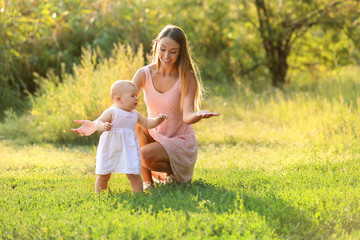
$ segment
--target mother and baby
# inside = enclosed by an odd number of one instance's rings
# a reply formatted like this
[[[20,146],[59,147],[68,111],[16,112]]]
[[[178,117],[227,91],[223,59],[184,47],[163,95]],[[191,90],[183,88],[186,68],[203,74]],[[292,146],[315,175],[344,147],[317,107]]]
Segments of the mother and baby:
[[[117,81],[111,86],[110,94],[114,104],[108,109],[94,122],[86,120],[75,120],[75,122],[83,124],[80,128],[71,130],[82,136],[90,135],[97,130],[103,132],[100,138],[96,159],[96,175],[95,192],[99,193],[107,188],[111,173],[126,173],[134,192],[140,192],[145,189],[153,186],[153,179],[161,178],[166,181],[187,182],[191,181],[197,156],[197,141],[191,125],[205,118],[209,118],[220,114],[204,110],[196,111],[200,106],[203,90],[202,84],[197,67],[192,58],[186,36],[182,29],[168,24],[159,34],[153,43],[152,54],[153,59],[151,64],[138,70],[131,81]],[[137,104],[137,97],[141,89],[143,90],[145,103],[147,107],[148,119],[134,110]]]

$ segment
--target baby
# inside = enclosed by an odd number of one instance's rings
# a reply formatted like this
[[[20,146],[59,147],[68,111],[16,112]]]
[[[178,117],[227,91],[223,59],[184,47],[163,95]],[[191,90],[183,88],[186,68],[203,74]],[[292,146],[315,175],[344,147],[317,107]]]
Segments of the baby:
[[[114,103],[111,107],[104,111],[102,115],[95,121],[95,126],[97,130],[103,132],[100,137],[97,151],[96,162],[96,172],[97,176],[95,186],[95,192],[99,193],[103,190],[107,189],[111,173],[125,173],[130,183],[131,187],[134,192],[141,192],[143,189],[142,179],[140,175],[141,171],[141,153],[139,141],[135,132],[135,128],[137,124],[146,129],[154,128],[163,122],[168,117],[164,114],[160,114],[155,118],[147,118],[134,110],[138,102],[137,98],[138,90],[135,84],[130,81],[120,80],[114,83],[111,88],[111,97]]]

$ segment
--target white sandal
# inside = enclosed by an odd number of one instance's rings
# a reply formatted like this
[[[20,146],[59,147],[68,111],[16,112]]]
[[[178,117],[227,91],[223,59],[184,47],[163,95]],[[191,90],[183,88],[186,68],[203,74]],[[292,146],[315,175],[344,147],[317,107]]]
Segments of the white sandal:
[[[157,179],[153,177],[152,176],[153,181],[157,183],[165,185],[164,184],[172,183],[176,182],[176,179],[174,174],[170,174],[172,175],[166,175],[166,178],[164,179]]]
[[[166,183],[172,183],[176,182],[176,179],[174,174],[172,174],[167,176],[166,177]]]
[[[154,187],[152,183],[150,182],[143,182],[143,191],[145,191],[149,189],[149,188],[153,188]]]

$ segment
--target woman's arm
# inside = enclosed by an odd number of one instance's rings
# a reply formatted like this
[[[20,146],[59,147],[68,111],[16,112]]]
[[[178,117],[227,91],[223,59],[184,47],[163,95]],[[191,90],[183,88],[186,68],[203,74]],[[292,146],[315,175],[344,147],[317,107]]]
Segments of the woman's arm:
[[[145,83],[146,79],[145,70],[142,68],[138,70],[135,74],[132,80],[133,83],[137,86],[138,90],[137,94],[139,95],[140,91],[143,87]]]
[[[221,114],[211,112],[206,110],[198,111],[200,112],[195,112],[194,106],[195,100],[196,80],[193,74],[189,74],[189,81],[187,93],[184,99],[183,110],[183,119],[184,123],[189,125],[192,124],[196,123],[202,119],[205,118],[209,118],[214,116],[218,116]]]

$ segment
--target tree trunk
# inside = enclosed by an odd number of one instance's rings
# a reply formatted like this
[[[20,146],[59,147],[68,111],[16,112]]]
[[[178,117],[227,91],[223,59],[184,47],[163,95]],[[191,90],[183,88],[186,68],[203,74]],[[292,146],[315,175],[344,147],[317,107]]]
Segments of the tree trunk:
[[[288,70],[288,66],[287,59],[288,55],[287,52],[282,49],[273,49],[272,53],[275,53],[269,59],[268,65],[271,75],[272,81],[272,85],[276,87],[281,87],[285,84],[286,76]]]
[[[257,11],[259,25],[258,29],[261,36],[266,54],[266,63],[271,75],[273,86],[282,87],[286,82],[285,80],[288,69],[287,58],[290,52],[291,47],[295,40],[303,35],[311,26],[318,25],[327,21],[336,23],[335,19],[336,13],[340,12],[339,16],[345,19],[344,13],[339,10],[346,9],[349,13],[354,12],[351,19],[355,19],[356,14],[353,10],[358,4],[358,0],[342,1],[330,1],[327,3],[319,4],[311,1],[305,5],[301,3],[293,5],[294,11],[298,14],[293,14],[289,13],[284,4],[269,4],[275,1],[255,0],[254,3],[256,7]]]
[[[287,59],[290,47],[289,43],[293,31],[288,30],[289,33],[285,36],[283,33],[284,30],[273,24],[271,20],[274,16],[269,8],[266,5],[264,0],[256,0],[255,2],[257,9],[258,13],[259,25],[259,30],[262,37],[264,49],[265,49],[267,66],[270,71],[272,80],[272,85],[276,87],[282,87],[285,83],[285,79],[287,72],[288,68]]]

